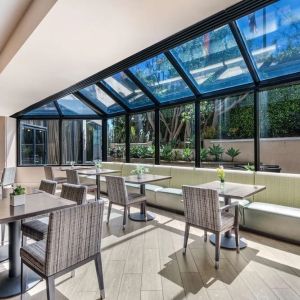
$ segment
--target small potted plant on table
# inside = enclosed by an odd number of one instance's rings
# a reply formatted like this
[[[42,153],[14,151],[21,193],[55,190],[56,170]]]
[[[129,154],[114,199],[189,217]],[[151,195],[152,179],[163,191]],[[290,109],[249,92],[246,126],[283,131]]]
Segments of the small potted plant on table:
[[[144,166],[139,165],[135,168],[137,169],[132,170],[131,173],[131,174],[136,175],[137,175],[137,178],[140,179],[141,179],[144,174],[149,172],[149,169],[148,168]]]
[[[102,165],[102,161],[98,160],[94,161],[94,162],[96,170],[97,173],[101,171]]]
[[[219,166],[221,167],[217,168],[217,175],[220,181],[220,187],[223,188],[224,188],[225,178],[225,171],[223,166]]]
[[[24,205],[25,203],[25,188],[20,185],[15,188],[14,188],[12,193],[10,195],[10,204],[11,206],[15,206]]]

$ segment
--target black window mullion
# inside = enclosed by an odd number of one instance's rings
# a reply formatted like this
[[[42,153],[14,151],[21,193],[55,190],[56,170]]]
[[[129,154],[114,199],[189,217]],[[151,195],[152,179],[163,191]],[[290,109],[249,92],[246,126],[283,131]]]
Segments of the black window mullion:
[[[109,96],[118,104],[124,109],[126,113],[132,112],[131,111],[131,110],[118,95],[112,92],[106,85],[101,82],[97,82],[96,85]]]
[[[175,58],[170,51],[166,51],[164,54],[178,73],[189,88],[196,97],[200,97],[201,95],[198,89],[194,83],[193,80],[191,80],[189,76]]]
[[[252,60],[251,55],[249,52],[245,43],[238,27],[235,21],[233,21],[229,23],[230,28],[240,50],[242,56],[244,60],[252,78],[256,86],[259,84],[260,80],[256,69]]]
[[[108,151],[107,150],[108,146],[107,133],[108,128],[107,127],[107,118],[106,118],[102,120],[102,161],[106,162],[107,160],[107,155]]]
[[[256,89],[254,93],[254,161],[255,171],[260,171],[260,114],[259,110],[260,104],[260,97],[258,89]]]
[[[159,108],[156,108],[155,111],[155,132],[154,136],[155,154],[155,164],[158,165],[160,164],[160,112]]]
[[[200,156],[201,146],[201,138],[200,119],[200,100],[196,100],[195,103],[195,111],[194,109],[195,117],[195,167],[197,168],[201,167],[201,160]]]
[[[61,116],[62,118],[63,114],[62,111],[57,101],[58,100],[54,100],[53,102],[58,112],[60,118]]]
[[[159,106],[160,102],[157,99],[141,81],[128,69],[126,70],[124,70],[124,72],[136,85],[155,105],[155,106]]]
[[[97,113],[97,114],[101,116],[106,115],[106,113],[97,105],[91,101],[85,96],[80,92],[78,91],[73,94],[75,97],[81,101],[91,109]]]
[[[130,114],[126,114],[125,117],[125,147],[126,163],[130,163]]]

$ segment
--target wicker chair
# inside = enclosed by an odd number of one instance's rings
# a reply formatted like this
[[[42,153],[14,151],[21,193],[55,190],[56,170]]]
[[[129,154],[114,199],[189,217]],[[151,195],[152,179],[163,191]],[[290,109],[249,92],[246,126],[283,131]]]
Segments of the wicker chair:
[[[184,253],[185,255],[188,240],[190,225],[204,230],[204,238],[207,242],[207,231],[216,234],[215,253],[215,266],[217,270],[219,267],[221,233],[234,229],[236,240],[237,252],[239,253],[239,219],[238,203],[236,202],[226,206],[220,207],[219,202],[219,196],[216,190],[205,189],[197,187],[187,186],[183,186],[184,211],[186,223],[185,227],[184,246]],[[234,215],[227,211],[232,207],[235,207],[235,213]]]
[[[20,252],[21,260],[21,291],[22,289],[21,299],[26,290],[26,268],[24,268],[24,264],[39,275],[46,280],[47,292],[47,300],[55,299],[55,278],[59,277],[93,260],[95,264],[100,292],[101,298],[105,298],[101,254],[101,245],[102,227],[104,204],[103,200],[95,202],[60,210],[50,213],[47,240],[39,241],[21,248]]]
[[[107,223],[108,225],[110,216],[112,204],[115,204],[124,207],[123,222],[123,231],[125,228],[127,217],[127,211],[130,216],[130,206],[136,204],[142,205],[145,216],[147,216],[146,209],[146,196],[138,193],[128,193],[126,187],[124,178],[119,176],[106,176],[107,191],[108,195],[109,203],[107,219]]]
[[[79,185],[81,184],[80,181],[79,175],[77,170],[66,170],[67,179],[67,183]],[[96,199],[97,197],[96,193],[97,189],[97,185],[95,184],[85,184],[87,183],[83,184],[87,187],[87,192],[94,192],[95,196],[95,200],[98,200]]]
[[[67,178],[65,177],[55,177],[54,173],[53,168],[52,166],[44,166],[44,170],[46,179],[49,180],[55,181],[59,184],[65,183],[67,182]]]
[[[40,191],[43,191],[50,194],[54,195],[56,191],[57,182],[56,181],[48,180],[41,180],[41,182],[39,188]]]
[[[48,230],[48,224],[49,220],[47,216],[46,217],[35,219],[28,221],[23,222],[21,226],[23,236],[28,237],[36,241],[44,240],[47,236]],[[84,186],[68,184],[63,184],[62,186],[61,197],[70,200],[75,201],[79,205],[86,203],[86,187]]]
[[[2,178],[0,183],[1,187],[1,198],[3,198],[4,190],[7,187],[12,187],[15,182],[16,168],[14,167],[10,167],[8,168],[4,168],[2,175]],[[2,224],[0,225],[1,229],[1,245],[4,245],[5,233],[5,224]]]

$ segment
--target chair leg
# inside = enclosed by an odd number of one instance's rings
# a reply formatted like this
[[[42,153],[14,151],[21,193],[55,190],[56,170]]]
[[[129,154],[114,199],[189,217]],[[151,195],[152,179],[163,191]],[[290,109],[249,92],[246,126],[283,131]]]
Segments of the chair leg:
[[[47,277],[46,281],[47,293],[47,300],[54,300],[55,298],[55,285],[54,278],[52,275],[51,277]]]
[[[127,208],[128,214],[128,218],[130,215],[130,206],[128,206]]]
[[[219,232],[214,235],[216,235],[215,248],[215,268],[218,269],[219,269],[219,264],[220,254],[221,238],[221,233]]]
[[[112,202],[109,201],[109,203],[107,215],[107,225],[109,223],[110,215],[112,206]]]
[[[99,252],[96,256],[95,263],[96,270],[98,281],[98,283],[100,291],[100,295],[101,299],[104,299],[105,297],[104,283],[103,276],[102,262],[101,258],[101,254]]]
[[[27,270],[28,269],[24,268],[24,264],[21,261],[21,300],[22,300],[25,293],[26,293],[27,285]]]
[[[204,242],[207,242],[207,231],[205,229],[204,234]]]
[[[127,217],[127,208],[128,207],[124,206],[123,221],[123,230],[125,230],[126,221]]]
[[[71,273],[71,278],[74,278],[75,276],[75,270],[72,270]]]
[[[234,230],[235,232],[235,236],[236,246],[236,250],[238,254],[240,252],[240,248],[239,235],[239,228],[237,227],[236,226]]]
[[[5,235],[5,224],[1,224],[0,227],[1,225],[1,245],[3,246],[4,245]]]
[[[184,243],[183,248],[183,253],[185,256],[186,252],[186,251],[188,239],[189,234],[190,226],[187,222],[185,225]]]
[[[145,221],[147,221],[147,205],[145,200],[144,205],[144,209]]]

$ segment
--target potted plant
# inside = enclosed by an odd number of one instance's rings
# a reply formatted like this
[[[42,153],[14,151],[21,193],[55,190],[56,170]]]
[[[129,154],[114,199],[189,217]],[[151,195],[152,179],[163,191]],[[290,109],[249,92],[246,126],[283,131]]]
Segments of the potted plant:
[[[24,205],[25,203],[25,188],[20,185],[15,188],[14,188],[12,193],[10,195],[10,204],[11,206],[15,206]]]
[[[101,171],[102,165],[102,161],[100,160],[95,160],[94,163],[96,170],[97,173]]]
[[[231,161],[233,162],[235,157],[236,157],[240,154],[240,150],[239,149],[235,149],[232,147],[230,148],[226,151],[226,154],[231,157]]]
[[[219,168],[217,168],[217,174],[219,181],[220,179],[220,185],[222,189],[224,187],[225,177],[225,171],[223,167],[224,166],[219,166]]]
[[[73,169],[75,164],[75,161],[70,161],[71,169]]]
[[[217,145],[213,144],[210,148],[209,146],[209,153],[212,157],[213,155],[215,159],[215,161],[220,161],[221,157],[222,159],[222,155],[224,152],[224,148],[222,148],[219,144]]]
[[[144,174],[149,172],[149,169],[148,168],[144,166],[138,165],[135,169],[131,171],[131,174],[136,175],[137,175],[138,179],[141,179]]]

